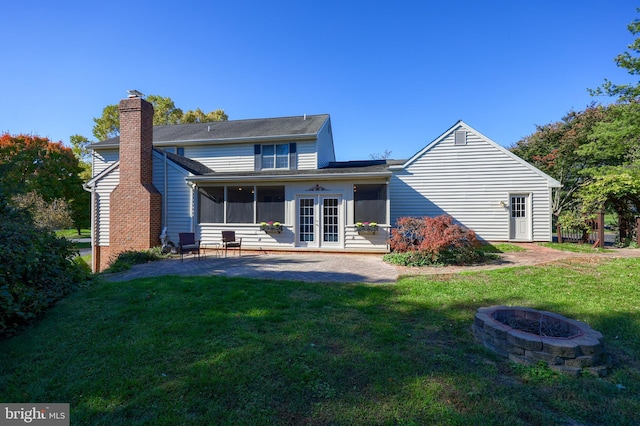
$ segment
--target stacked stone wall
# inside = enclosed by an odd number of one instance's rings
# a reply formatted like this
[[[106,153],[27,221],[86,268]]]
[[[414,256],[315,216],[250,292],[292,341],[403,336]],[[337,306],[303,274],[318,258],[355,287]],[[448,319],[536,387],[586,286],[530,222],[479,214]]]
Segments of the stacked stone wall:
[[[541,361],[554,370],[569,375],[576,376],[585,373],[601,376],[607,375],[607,355],[604,349],[603,337],[601,333],[590,328],[587,324],[566,318],[558,314],[521,307],[494,306],[478,309],[472,329],[475,340],[494,352],[520,364],[534,365]],[[568,338],[541,336],[513,328],[495,319],[506,314],[524,317],[531,316],[545,316],[554,321],[566,322],[569,329],[573,330],[574,335]]]

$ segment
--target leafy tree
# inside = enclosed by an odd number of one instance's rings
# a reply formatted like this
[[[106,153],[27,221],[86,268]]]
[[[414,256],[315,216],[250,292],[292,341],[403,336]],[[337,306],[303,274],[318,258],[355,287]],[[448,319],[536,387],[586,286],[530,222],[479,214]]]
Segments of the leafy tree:
[[[19,135],[15,136],[5,133],[0,136],[0,185],[7,197],[11,198],[19,194],[36,193],[48,204],[53,203],[57,200],[63,200],[68,204],[72,218],[77,227],[88,225],[89,206],[88,193],[82,189],[82,183],[79,174],[82,170],[77,159],[70,148],[66,147],[60,142],[52,142],[45,138],[27,135]]]
[[[592,95],[597,96],[605,95],[614,97],[618,97],[622,101],[627,101],[638,100],[640,97],[640,82],[633,84],[625,84],[619,85],[615,84],[606,78],[604,82],[599,88],[589,90]],[[627,70],[630,75],[640,75],[640,57],[637,56],[640,52],[640,38],[636,38],[633,43],[627,46],[629,50],[617,55],[614,60],[617,66]],[[632,35],[636,35],[640,34],[640,19],[636,19],[627,26]],[[640,12],[640,7],[638,10]]]
[[[105,140],[119,135],[119,126],[120,128],[118,105],[113,103],[112,105],[108,105],[103,109],[102,116],[98,118],[94,118],[93,120],[95,124],[93,128],[93,135],[99,140]]]
[[[620,103],[609,106],[601,120],[596,122],[591,129],[589,136],[589,142],[580,147],[578,154],[591,158],[597,166],[613,166],[634,163],[640,159],[640,104],[633,102],[628,103]]]
[[[545,125],[538,125],[535,132],[519,141],[511,148],[512,152],[531,163],[560,182],[564,186],[554,192],[552,205],[553,213],[557,216],[561,214],[563,210],[574,207],[579,201],[575,197],[575,192],[582,186],[589,182],[589,177],[584,175],[583,170],[601,165],[601,160],[589,154],[590,151],[582,148],[592,143],[592,132],[595,126],[604,120],[608,112],[608,108],[592,104],[583,111],[570,111],[561,121]]]
[[[593,96],[605,95],[617,97],[619,102],[607,107],[592,105],[582,112],[571,112],[559,122],[537,127],[536,132],[520,141],[513,147],[512,151],[563,183],[562,189],[555,191],[553,205],[554,214],[559,215],[566,209],[575,212],[591,213],[605,208],[618,213],[620,237],[624,239],[630,232],[634,216],[639,214],[640,172],[640,82],[635,84],[617,85],[607,80],[598,88],[589,90]],[[640,75],[640,38],[637,38],[627,51],[617,56],[614,60],[618,66],[625,69],[632,75]],[[636,19],[627,27],[634,36],[640,34],[640,20]]]
[[[70,143],[74,154],[79,161],[79,165],[82,170],[80,173],[80,177],[83,182],[89,181],[92,177],[92,164],[90,151],[88,147],[92,142],[90,140],[83,136],[77,134],[70,137]]]
[[[176,107],[172,99],[167,97],[163,97],[156,95],[150,95],[146,98],[154,107],[154,125],[176,124],[202,122],[227,121],[229,116],[220,109],[206,113],[199,109],[194,110],[190,110],[185,113],[181,109]],[[119,135],[119,119],[118,104],[105,106],[101,117],[93,119],[95,124],[93,128],[93,135],[99,140],[105,140]]]
[[[72,147],[72,151],[76,157],[79,161],[87,163],[91,163],[91,156],[90,151],[88,147],[92,142],[87,138],[79,134],[75,134],[70,137],[70,143]]]
[[[80,236],[82,229],[90,227],[91,213],[91,195],[88,191],[77,192],[75,200],[67,205],[75,228]],[[92,142],[85,137],[77,134],[70,137],[70,141],[73,153],[79,161],[79,166],[81,169],[79,176],[80,180],[84,183],[88,182],[92,177],[92,164],[90,151],[88,147]]]
[[[579,196],[583,203],[583,210],[602,208],[613,209],[618,215],[620,239],[623,241],[630,236],[634,226],[634,217],[640,214],[640,126],[640,82],[618,85],[606,79],[600,87],[589,91],[594,96],[606,95],[619,98],[617,104],[611,107],[606,119],[594,126],[591,136],[592,141],[581,149],[583,155],[588,155],[600,160],[600,166],[584,171],[592,178],[592,183],[580,190]],[[630,75],[640,76],[640,37],[637,37],[632,44],[628,45],[628,50],[616,56],[614,60],[618,67],[627,70]],[[633,36],[640,34],[640,19],[635,18],[627,27]]]
[[[154,117],[153,124],[156,125],[178,124],[182,122],[183,112],[181,109],[177,108],[171,98],[154,95],[150,95],[145,99],[154,106]]]
[[[5,132],[0,138],[0,183],[8,194],[25,193],[34,191],[40,194],[45,201],[49,202],[57,198],[70,199],[78,191],[82,191],[81,182],[77,174],[81,171],[77,159],[70,148],[65,147],[61,142],[52,142],[47,139],[36,136],[24,135],[13,136]]]
[[[199,107],[195,110],[190,110],[185,113],[182,119],[181,123],[198,123],[205,122],[224,121],[228,121],[228,116],[222,109],[218,109],[214,111],[208,113],[204,113]]]
[[[74,224],[71,215],[70,210],[65,200],[61,199],[56,199],[49,203],[45,202],[41,195],[34,191],[24,194],[15,195],[12,200],[13,204],[21,209],[29,211],[34,223],[38,228],[50,231],[61,229],[67,229],[72,228]]]
[[[582,210],[587,213],[609,208],[618,214],[619,236],[622,242],[632,235],[635,224],[635,217],[640,214],[640,165],[627,166],[605,167],[592,170],[592,179],[590,184],[581,188],[577,194],[582,203]]]

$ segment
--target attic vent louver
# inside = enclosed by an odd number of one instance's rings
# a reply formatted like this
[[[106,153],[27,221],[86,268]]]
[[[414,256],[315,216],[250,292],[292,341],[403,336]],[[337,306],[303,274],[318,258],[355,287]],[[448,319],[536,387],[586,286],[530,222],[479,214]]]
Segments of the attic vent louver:
[[[455,131],[454,138],[454,145],[466,145],[467,141],[467,132],[462,130],[460,131]]]

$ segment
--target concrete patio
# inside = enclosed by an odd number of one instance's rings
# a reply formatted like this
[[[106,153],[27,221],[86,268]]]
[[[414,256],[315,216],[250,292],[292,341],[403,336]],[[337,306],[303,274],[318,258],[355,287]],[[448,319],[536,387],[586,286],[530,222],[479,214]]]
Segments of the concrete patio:
[[[399,273],[396,267],[384,262],[381,255],[369,254],[329,254],[323,253],[287,254],[269,254],[243,253],[241,257],[230,253],[227,258],[209,255],[199,259],[189,255],[182,261],[178,258],[171,259],[134,266],[130,271],[113,274],[106,274],[105,278],[110,281],[121,281],[139,278],[168,275],[201,276],[225,276],[264,279],[302,281],[309,282],[347,282],[392,283],[397,280]]]
[[[545,247],[532,243],[520,243],[525,251],[498,254],[499,258],[490,262],[476,265],[433,267],[405,267],[392,265],[384,262],[382,254],[319,253],[315,252],[299,253],[275,253],[243,252],[242,256],[237,256],[236,252],[231,253],[225,258],[210,252],[200,260],[188,255],[182,263],[179,257],[140,265],[133,266],[131,270],[114,274],[103,274],[107,281],[124,281],[133,279],[169,275],[196,276],[218,276],[241,277],[260,279],[287,280],[311,282],[357,282],[378,284],[385,283],[395,283],[401,275],[434,275],[481,271],[510,267],[539,265],[569,259],[632,257],[640,257],[640,249],[611,249],[607,251],[593,254],[566,252]]]

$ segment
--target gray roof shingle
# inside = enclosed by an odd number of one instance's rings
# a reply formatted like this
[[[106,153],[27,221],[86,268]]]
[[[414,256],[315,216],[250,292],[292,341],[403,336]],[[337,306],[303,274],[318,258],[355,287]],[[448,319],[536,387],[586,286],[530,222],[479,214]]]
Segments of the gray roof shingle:
[[[166,153],[168,159],[176,164],[181,167],[195,175],[202,175],[214,172],[212,170],[201,163],[195,160],[169,152],[156,150],[158,152],[162,154]]]
[[[159,143],[193,141],[227,141],[235,139],[246,140],[251,139],[304,136],[316,135],[324,124],[329,118],[328,114],[313,115],[257,119],[235,120],[216,122],[153,126],[153,137],[154,143]],[[112,147],[119,146],[119,136],[90,145],[91,148]]]
[[[256,171],[226,172],[218,172],[202,173],[203,177],[225,178],[242,176],[243,177],[262,177],[273,176],[292,177],[302,175],[316,175],[320,176],[330,174],[338,174],[343,175],[368,173],[379,174],[383,175],[388,173],[391,165],[403,164],[404,160],[366,160],[362,161],[356,161],[334,162],[323,168],[319,169],[301,169],[303,170],[275,169]]]

